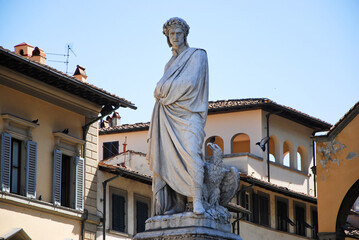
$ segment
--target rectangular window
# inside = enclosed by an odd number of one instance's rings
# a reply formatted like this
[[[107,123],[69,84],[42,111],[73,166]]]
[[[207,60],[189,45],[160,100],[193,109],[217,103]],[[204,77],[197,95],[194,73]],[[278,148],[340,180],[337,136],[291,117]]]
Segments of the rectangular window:
[[[305,236],[305,229],[306,231],[305,224],[305,208],[297,205],[295,207],[295,222],[296,234],[300,235]]]
[[[288,231],[288,225],[287,221],[288,217],[288,205],[286,201],[280,200],[277,199],[276,205],[277,205],[276,213],[276,217],[277,229],[283,231]]]
[[[150,198],[145,197],[137,195],[135,195],[135,202],[136,206],[135,213],[136,219],[135,217],[136,229],[136,233],[144,232],[145,230],[145,221],[149,218],[150,214]]]
[[[0,177],[0,185],[2,191],[9,192],[20,195],[23,195],[30,198],[36,198],[36,176],[37,154],[37,143],[29,140],[21,140],[13,138],[11,134],[3,132],[1,138],[1,149],[0,154],[1,158]]]
[[[313,228],[312,231],[312,238],[314,239],[318,239],[317,232],[318,234],[318,216],[317,211],[316,209],[312,209],[311,212],[311,223]]]
[[[21,185],[21,158],[21,141],[20,141],[16,139],[12,138],[11,151],[11,164],[10,179],[11,177],[10,186],[10,192],[12,193],[19,194],[22,192],[20,191]]]
[[[266,226],[269,226],[269,199],[268,197],[263,195],[259,195],[259,224]]]
[[[269,215],[270,217],[269,211],[270,207],[269,206],[269,195],[261,192],[258,192],[258,194],[252,194],[252,202],[253,222],[259,224],[266,226],[270,225]]]
[[[54,152],[53,175],[53,204],[77,209],[78,210],[83,210],[83,193],[84,173],[83,169],[84,163],[84,159],[78,156],[70,156],[71,153],[69,152],[65,154],[59,149],[55,149]]]
[[[36,198],[36,186],[37,152],[37,143],[32,140],[32,130],[40,125],[38,124],[10,114],[1,114],[0,117],[8,123],[3,126],[3,131],[1,134],[0,143],[1,147],[0,152],[0,183],[1,191],[14,193],[15,194],[22,195],[31,198]]]
[[[62,155],[61,177],[61,205],[66,207],[70,207],[71,203],[71,171],[72,173],[71,164],[72,160],[70,156]]]
[[[250,211],[251,211],[250,206],[251,208],[250,203],[250,193],[245,191],[241,192],[241,206]],[[242,213],[243,219],[249,221],[250,221],[250,217],[249,214]]]
[[[115,141],[111,142],[104,142],[103,145],[103,159],[107,159],[108,158],[118,154],[119,152],[119,143],[118,141]]]
[[[125,232],[125,226],[126,228],[125,221],[125,215],[126,211],[125,206],[125,197],[120,195],[114,194],[112,194],[112,229],[121,232]]]

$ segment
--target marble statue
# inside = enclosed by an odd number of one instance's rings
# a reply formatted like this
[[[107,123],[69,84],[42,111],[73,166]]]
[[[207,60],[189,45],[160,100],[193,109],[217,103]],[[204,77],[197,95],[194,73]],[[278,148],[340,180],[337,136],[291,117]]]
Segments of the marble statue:
[[[190,48],[187,42],[189,26],[182,18],[171,18],[163,25],[163,32],[167,39],[167,43],[172,49],[173,55],[165,67],[164,74],[156,86],[154,94],[156,101],[154,107],[149,131],[147,157],[153,172],[154,215],[170,215],[185,211],[187,198],[193,198],[193,212],[198,215],[205,213],[202,201],[203,196],[202,192],[204,173],[204,159],[202,153],[203,140],[205,136],[204,128],[207,116],[208,104],[208,64],[206,51],[198,48]]]
[[[206,161],[202,153],[202,149],[205,135],[204,127],[206,122],[208,107],[208,64],[206,51],[202,49],[189,47],[187,41],[189,27],[183,19],[177,18],[171,18],[163,25],[163,32],[172,51],[173,55],[165,67],[164,74],[156,86],[154,94],[156,101],[154,107],[149,131],[147,155],[153,175],[152,186],[153,190],[154,216],[146,220],[146,231],[137,234],[133,239],[140,240],[206,239],[229,240],[242,240],[240,236],[232,233],[230,223],[231,215],[225,207],[234,196],[238,188],[239,180],[238,171],[234,168],[225,167],[222,160],[222,151],[219,146],[213,143],[208,143],[214,155]],[[189,204],[192,199],[193,205]]]

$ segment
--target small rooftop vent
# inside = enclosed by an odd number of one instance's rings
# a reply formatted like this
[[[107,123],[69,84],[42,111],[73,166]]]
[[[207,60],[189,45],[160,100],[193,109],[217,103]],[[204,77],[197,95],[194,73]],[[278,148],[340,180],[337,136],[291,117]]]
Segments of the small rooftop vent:
[[[85,68],[79,65],[77,65],[77,67],[73,76],[77,79],[83,82],[86,82],[87,76],[85,70]]]

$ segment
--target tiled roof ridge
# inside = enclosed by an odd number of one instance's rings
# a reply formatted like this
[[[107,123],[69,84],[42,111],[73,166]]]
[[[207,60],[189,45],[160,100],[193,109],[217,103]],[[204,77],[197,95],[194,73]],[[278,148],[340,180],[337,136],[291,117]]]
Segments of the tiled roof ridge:
[[[148,175],[141,173],[130,168],[126,166],[117,165],[109,164],[106,163],[102,161],[97,164],[105,167],[114,168],[115,168],[123,170],[134,173],[135,174],[139,175],[152,179],[152,177]]]
[[[209,101],[209,106],[208,111],[214,110],[229,109],[233,108],[234,109],[239,106],[254,106],[259,105],[257,106],[270,105],[275,105],[297,114],[299,114],[306,118],[312,119],[326,125],[332,125],[318,118],[313,117],[307,114],[290,107],[280,104],[279,104],[272,100],[268,98],[245,98],[243,99],[233,99],[225,100]],[[126,124],[119,126],[103,128],[99,129],[99,134],[116,133],[126,131],[147,130],[150,124],[150,122],[145,123],[141,122],[140,123]]]
[[[279,186],[270,182],[267,182],[262,180],[248,175],[243,173],[239,172],[239,176],[242,178],[252,179],[256,180],[256,181],[266,185],[269,185],[280,190],[299,195],[304,197],[309,198],[315,201],[317,198],[315,197],[304,193],[291,190],[285,187]],[[131,172],[148,178],[152,179],[152,177],[134,170],[126,166],[116,165],[108,164],[102,161],[98,163],[100,164],[99,165],[106,167],[113,168],[115,168]],[[261,187],[260,184],[259,187]]]
[[[118,126],[103,128],[99,129],[99,134],[114,133],[115,133],[123,131],[139,130],[144,129],[142,130],[146,130],[149,128],[150,122],[138,122],[140,123],[129,124],[125,124]]]
[[[225,100],[209,101],[209,110],[212,109],[229,108],[239,106],[238,102],[245,103],[240,105],[244,105],[265,104],[274,104],[287,109],[288,110],[292,111],[312,119],[314,119],[321,122],[325,124],[331,125],[331,124],[318,118],[309,115],[305,113],[292,108],[285,105],[279,104],[276,102],[268,98],[247,98],[243,99],[231,99]],[[227,106],[220,106],[216,107],[215,105],[221,104],[219,103],[224,103],[224,105],[229,105]]]
[[[286,187],[280,186],[276,184],[270,182],[264,181],[258,178],[253,177],[247,174],[239,172],[240,177],[243,178],[254,179],[254,180],[259,182],[265,185],[269,185],[275,188],[279,189],[283,191],[287,191],[296,194],[301,195],[305,197],[314,199],[316,200],[317,198],[308,194],[305,193],[292,190]]]
[[[359,108],[359,101],[357,102],[356,103],[356,104],[349,109],[336,123],[332,126],[327,134],[328,135],[333,132],[334,128],[335,129],[344,122],[347,117],[357,108]]]
[[[30,62],[33,64],[34,64],[51,71],[62,76],[63,77],[65,77],[77,83],[85,85],[97,91],[99,91],[118,99],[130,105],[134,105],[133,103],[127,100],[109,92],[92,84],[85,82],[83,82],[74,77],[63,72],[48,65],[40,63],[29,58],[27,58],[17,53],[13,52],[12,51],[1,46],[0,45],[0,50],[2,50],[7,53],[20,58],[25,61]]]
[[[126,150],[125,152],[121,152],[115,155],[102,160],[99,162],[105,162],[111,159],[129,152],[134,154],[143,155],[141,156],[146,156],[146,154],[144,153],[132,150]]]

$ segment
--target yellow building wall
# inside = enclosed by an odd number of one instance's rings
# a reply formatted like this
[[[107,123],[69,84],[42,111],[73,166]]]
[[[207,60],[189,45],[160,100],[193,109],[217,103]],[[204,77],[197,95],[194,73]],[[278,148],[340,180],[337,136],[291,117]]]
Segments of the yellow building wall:
[[[60,132],[66,128],[69,128],[69,135],[82,139],[82,126],[86,124],[84,116],[47,102],[40,99],[5,86],[0,84],[0,114],[10,114],[30,121],[38,119],[39,126],[35,127],[32,131],[32,140],[37,142],[37,170],[36,193],[36,200],[41,194],[42,202],[52,203],[53,164],[53,155],[55,144],[53,132]],[[4,234],[15,228],[23,228],[28,235],[33,239],[50,239],[54,240],[59,239],[79,239],[81,234],[81,223],[80,219],[74,220],[68,217],[61,217],[49,211],[45,213],[41,211],[9,204],[8,200],[6,203],[0,201],[0,234]],[[0,117],[0,134],[4,128],[4,121]]]
[[[26,208],[3,203],[0,203],[0,237],[14,228],[21,228],[34,240],[49,240],[47,239],[56,240],[72,239],[75,240],[80,239],[81,229],[81,224],[80,220],[75,220],[54,215],[50,213],[46,213]]]
[[[10,88],[0,85],[0,114],[8,113],[30,121],[38,119],[39,126],[33,129],[32,133],[33,137],[33,141],[37,142],[38,146],[37,157],[37,185],[36,187],[37,199],[41,194],[43,201],[51,202],[52,198],[53,156],[55,141],[53,133],[58,131],[60,132],[66,128],[69,128],[69,135],[82,139],[82,127],[85,123],[85,118],[81,115],[49,103],[39,99]],[[0,132],[3,132],[3,121],[0,117]]]
[[[354,183],[358,180],[359,172],[359,158],[358,156],[350,160],[347,159],[348,154],[351,152],[359,154],[359,135],[357,134],[359,127],[359,116],[356,116],[337,136],[335,140],[341,144],[345,144],[345,147],[337,152],[333,151],[331,155],[330,155],[332,159],[338,159],[340,162],[327,161],[319,149],[325,148],[328,144],[328,142],[323,142],[317,143],[317,171],[318,177],[317,181],[318,185],[318,210],[319,232],[336,232],[336,224],[338,212],[341,204],[347,192]]]

